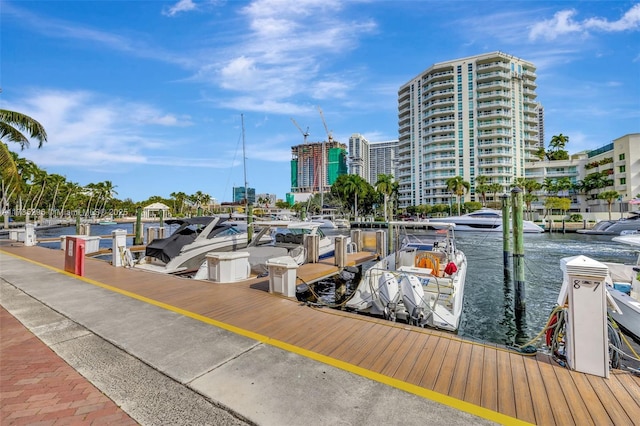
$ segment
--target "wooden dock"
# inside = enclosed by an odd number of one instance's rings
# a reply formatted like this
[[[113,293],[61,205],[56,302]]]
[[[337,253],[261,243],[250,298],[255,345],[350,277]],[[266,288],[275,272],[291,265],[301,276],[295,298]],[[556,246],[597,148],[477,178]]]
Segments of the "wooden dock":
[[[505,424],[524,422],[543,425],[640,425],[640,378],[622,370],[612,370],[608,379],[569,370],[558,365],[546,355],[525,356],[494,345],[468,341],[453,334],[414,327],[328,308],[318,309],[288,298],[268,293],[268,278],[257,278],[243,283],[223,284],[187,279],[133,269],[116,268],[103,261],[87,259],[85,265],[86,285],[100,285],[113,291],[127,293],[200,316],[286,344],[315,359],[399,388]],[[0,250],[58,270],[63,269],[64,251],[13,244],[0,246]],[[326,271],[328,261],[299,269],[298,276],[306,280]],[[355,264],[363,259],[349,257]]]

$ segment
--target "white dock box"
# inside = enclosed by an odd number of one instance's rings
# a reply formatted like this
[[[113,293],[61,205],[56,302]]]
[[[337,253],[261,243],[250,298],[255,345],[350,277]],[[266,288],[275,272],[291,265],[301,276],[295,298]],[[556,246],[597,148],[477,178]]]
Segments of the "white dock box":
[[[61,238],[61,249],[65,251],[66,243],[66,237],[74,237],[85,241],[85,254],[88,254],[98,252],[100,249],[100,244],[101,236],[73,235],[63,235],[59,238]]]
[[[213,252],[206,255],[208,271],[208,279],[212,281],[228,283],[248,279],[250,273],[249,256],[249,252]]]
[[[9,232],[9,239],[13,241],[24,242],[25,238],[26,229],[24,228],[19,228],[17,229],[10,229]]]
[[[296,293],[296,287],[297,271],[298,265],[294,259],[290,256],[284,256],[271,259],[266,262],[269,273],[269,292],[274,293],[280,293],[287,297],[295,297]]]

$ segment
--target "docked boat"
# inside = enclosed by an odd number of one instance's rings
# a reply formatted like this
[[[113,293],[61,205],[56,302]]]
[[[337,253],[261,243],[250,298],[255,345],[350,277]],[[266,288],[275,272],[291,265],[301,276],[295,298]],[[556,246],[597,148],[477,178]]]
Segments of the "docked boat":
[[[337,228],[344,229],[350,229],[351,225],[349,220],[344,218],[337,218],[333,220]]]
[[[607,280],[607,290],[614,300],[622,313],[620,313],[610,310],[611,315],[617,323],[637,340],[640,341],[640,282],[638,278],[640,277],[640,257],[639,255],[635,265],[631,265],[611,262],[603,262],[609,269],[609,277]],[[640,248],[640,234],[634,234],[630,235],[618,236],[611,240]]]
[[[335,238],[325,235],[319,223],[314,222],[277,220],[275,221],[259,221],[252,224],[255,231],[251,242],[240,251],[249,253],[248,261],[251,273],[260,276],[268,273],[267,261],[278,257],[289,256],[300,266],[308,261],[308,252],[305,238],[314,237],[318,239],[318,259],[334,256],[335,248]],[[208,273],[206,259],[193,277],[197,279],[207,279]]]
[[[616,220],[604,220],[596,223],[592,229],[585,229],[577,230],[578,233],[596,235],[623,235],[627,234],[640,233],[640,211],[632,211],[627,218]]]
[[[145,255],[139,259],[135,266],[137,268],[163,273],[177,273],[185,271],[198,269],[209,252],[225,252],[234,251],[247,247],[249,234],[223,218],[214,216],[212,217],[199,217],[176,219],[169,219],[164,222],[168,225],[178,225],[177,229],[167,238],[155,239],[146,246]]]
[[[489,231],[502,232],[502,212],[499,210],[484,208],[473,212],[459,216],[453,216],[436,219],[439,222],[452,223],[456,225],[456,231]],[[545,230],[531,221],[523,220],[523,232],[528,233],[541,233]]]
[[[252,271],[259,274],[267,272],[266,261],[274,257],[291,256],[299,266],[307,261],[308,255],[305,245],[305,238],[314,237],[318,239],[318,258],[320,259],[332,256],[335,251],[335,239],[326,235],[322,230],[321,224],[317,222],[293,221],[264,221],[254,223],[257,231],[252,241],[244,251],[250,252],[249,261]]]
[[[356,289],[344,306],[348,310],[382,317],[392,321],[400,320],[412,325],[442,329],[454,332],[458,330],[462,311],[467,262],[464,253],[456,248],[454,229],[458,227],[454,224],[431,222],[429,232],[420,236],[408,234],[404,237],[400,248],[377,262],[364,273]],[[402,222],[392,222],[388,225],[401,230]]]
[[[324,229],[337,229],[338,227],[334,221],[329,217],[320,215],[315,215],[310,217],[310,222],[314,222],[320,224],[320,227]]]

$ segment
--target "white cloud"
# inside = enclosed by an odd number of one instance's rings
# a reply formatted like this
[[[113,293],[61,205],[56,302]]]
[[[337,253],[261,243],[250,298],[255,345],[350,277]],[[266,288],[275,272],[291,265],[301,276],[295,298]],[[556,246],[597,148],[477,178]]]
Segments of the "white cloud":
[[[191,0],[180,0],[172,6],[163,10],[162,14],[168,16],[174,16],[178,14],[178,13],[191,11],[196,9],[197,5]]]
[[[247,30],[239,42],[226,48],[218,57],[223,57],[216,63],[204,62],[194,78],[210,82],[223,88],[240,94],[240,98],[257,98],[261,108],[286,104],[296,95],[319,99],[330,97],[343,97],[352,86],[352,76],[347,72],[326,76],[322,74],[332,69],[334,59],[357,47],[359,38],[376,30],[376,24],[368,19],[353,21],[345,19],[340,13],[344,3],[332,0],[256,0],[240,10],[240,14],[246,21]],[[279,110],[273,110],[274,114],[284,112]],[[230,106],[238,102],[227,101]]]
[[[82,167],[91,169],[107,167],[115,167],[126,164],[149,163],[149,159],[142,153],[151,148],[165,150],[172,149],[173,145],[180,143],[168,129],[192,125],[189,117],[181,117],[162,111],[151,105],[102,98],[98,95],[84,91],[47,91],[39,90],[33,95],[26,93],[23,100],[18,103],[3,104],[3,108],[20,111],[39,121],[46,128],[48,140],[41,149],[22,150],[20,155],[33,160],[41,167],[58,166]]]
[[[587,35],[590,30],[597,30],[607,32],[616,32],[632,30],[636,30],[640,28],[640,4],[636,4],[617,21],[609,21],[606,19],[596,17],[587,19],[583,21],[577,21],[573,19],[577,14],[577,10],[563,10],[555,13],[553,19],[544,20],[533,25],[530,30],[529,35],[529,39],[533,41],[541,38],[547,40],[553,40],[564,35],[574,33],[580,33]]]

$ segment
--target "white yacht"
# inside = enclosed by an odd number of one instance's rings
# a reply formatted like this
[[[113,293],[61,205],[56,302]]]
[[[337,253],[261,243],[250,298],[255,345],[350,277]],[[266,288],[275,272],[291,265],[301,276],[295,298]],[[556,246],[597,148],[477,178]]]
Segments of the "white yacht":
[[[459,216],[453,216],[435,219],[439,222],[450,223],[456,224],[456,231],[491,231],[502,232],[502,212],[499,210],[484,208],[473,212]],[[545,230],[531,221],[523,220],[523,232],[528,233],[541,233]]]
[[[634,233],[640,233],[640,211],[631,211],[627,218],[616,220],[604,220],[596,223],[592,229],[576,230],[577,233],[596,235],[622,235]]]
[[[309,221],[314,222],[320,224],[320,227],[324,229],[337,229],[338,227],[331,218],[326,216],[320,215],[315,215],[310,217]]]
[[[230,252],[246,247],[248,243],[248,233],[229,222],[223,218],[215,216],[211,217],[199,217],[164,220],[167,225],[178,225],[177,229],[167,238],[155,239],[146,246],[145,253],[134,266],[138,268],[161,273],[178,273],[191,270],[197,270],[204,260],[208,252]]]

